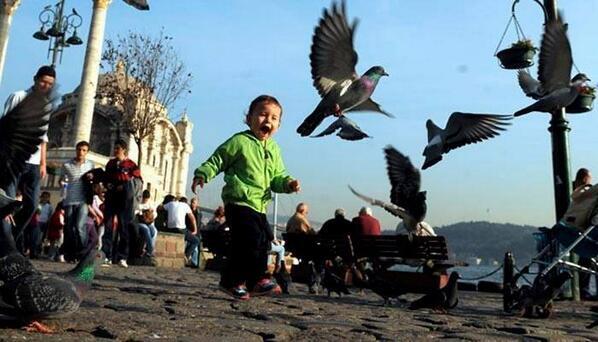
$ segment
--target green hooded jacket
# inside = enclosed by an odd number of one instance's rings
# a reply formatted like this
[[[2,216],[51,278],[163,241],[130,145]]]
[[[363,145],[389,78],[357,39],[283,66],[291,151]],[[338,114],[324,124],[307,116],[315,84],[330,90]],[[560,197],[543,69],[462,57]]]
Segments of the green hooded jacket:
[[[234,204],[247,206],[261,213],[266,213],[267,206],[272,197],[272,191],[279,193],[291,193],[288,183],[293,178],[287,174],[280,152],[280,146],[272,139],[261,141],[256,138],[251,131],[247,130],[234,135],[217,148],[213,154],[198,168],[194,172],[194,177],[201,177],[206,184],[219,173],[224,172],[225,185],[222,191],[222,199],[225,204]]]

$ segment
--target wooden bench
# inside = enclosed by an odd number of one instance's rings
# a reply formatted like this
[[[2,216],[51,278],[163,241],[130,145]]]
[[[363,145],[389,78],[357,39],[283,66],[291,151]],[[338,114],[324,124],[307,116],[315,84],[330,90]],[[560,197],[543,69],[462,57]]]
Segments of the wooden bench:
[[[356,259],[366,258],[381,268],[386,269],[397,264],[404,264],[414,266],[422,266],[425,271],[434,272],[442,272],[455,265],[449,259],[448,250],[446,240],[443,236],[428,236],[424,237],[418,236],[414,236],[411,241],[407,235],[383,235],[381,236],[364,236],[359,238],[354,244],[355,255]]]
[[[411,241],[407,235],[384,235],[382,236],[364,236],[355,241],[355,254],[357,262],[371,262],[376,273],[390,283],[400,283],[403,288],[412,293],[427,293],[432,290],[444,287],[448,281],[447,269],[454,266],[454,262],[450,261],[446,240],[443,236],[429,237],[414,236]],[[412,271],[400,270],[391,270],[390,268],[396,265],[406,265],[418,268]],[[421,268],[421,272],[417,271]]]
[[[282,238],[285,242],[285,250],[292,253],[293,256],[301,260],[322,260],[340,257],[346,260],[352,261],[354,257],[352,240],[349,236],[323,236],[308,234],[284,233]]]
[[[291,253],[291,255],[299,260],[299,264],[291,268],[291,275],[294,282],[309,283],[314,272],[319,272],[325,260],[333,260],[339,256],[346,264],[352,265],[354,258],[353,245],[349,236],[322,236],[309,234],[285,233],[282,235],[285,242],[285,250]]]

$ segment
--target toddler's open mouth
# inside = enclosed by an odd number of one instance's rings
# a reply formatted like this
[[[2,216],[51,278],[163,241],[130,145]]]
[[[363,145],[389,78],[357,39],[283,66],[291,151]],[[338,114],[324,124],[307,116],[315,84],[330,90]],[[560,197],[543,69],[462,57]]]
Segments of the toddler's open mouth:
[[[265,125],[260,127],[260,130],[263,134],[267,134],[271,132],[271,128],[269,126]]]

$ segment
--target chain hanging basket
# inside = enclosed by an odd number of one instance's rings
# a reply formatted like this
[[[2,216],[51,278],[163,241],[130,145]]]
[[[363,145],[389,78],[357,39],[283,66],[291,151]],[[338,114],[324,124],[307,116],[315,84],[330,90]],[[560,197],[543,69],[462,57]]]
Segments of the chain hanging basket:
[[[534,63],[534,57],[538,49],[533,45],[532,41],[526,38],[515,14],[515,8],[519,0],[514,0],[512,7],[512,14],[495,51],[495,55],[499,60],[499,65],[505,69],[521,69],[531,67]],[[518,40],[508,48],[498,51],[509,28],[512,22],[513,23],[517,34]],[[544,11],[544,8],[541,3],[536,0],[533,1],[538,2]]]

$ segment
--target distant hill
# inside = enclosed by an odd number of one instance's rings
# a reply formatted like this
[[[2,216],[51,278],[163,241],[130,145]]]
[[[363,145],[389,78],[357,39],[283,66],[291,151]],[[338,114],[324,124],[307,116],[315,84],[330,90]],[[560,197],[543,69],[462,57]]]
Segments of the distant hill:
[[[483,259],[482,263],[487,263],[492,260],[503,261],[505,251],[509,251],[513,252],[516,259],[520,263],[531,259],[536,253],[535,249],[536,244],[532,234],[537,231],[537,227],[512,224],[508,224],[492,223],[484,221],[476,222],[462,222],[435,228],[436,233],[446,237],[450,253],[455,255],[456,259],[461,260],[465,260],[470,257],[478,257]]]

